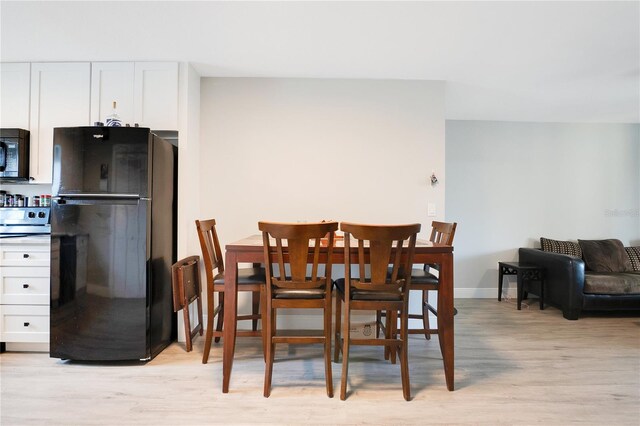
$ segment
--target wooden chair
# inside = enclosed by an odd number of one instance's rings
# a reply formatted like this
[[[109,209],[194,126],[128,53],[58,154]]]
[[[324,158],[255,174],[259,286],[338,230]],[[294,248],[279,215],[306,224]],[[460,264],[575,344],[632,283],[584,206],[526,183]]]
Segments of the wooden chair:
[[[424,334],[426,339],[430,340],[432,334],[437,334],[439,330],[430,328],[429,317],[429,311],[437,317],[437,309],[429,303],[429,290],[438,290],[438,277],[431,272],[431,270],[438,270],[439,265],[433,265],[425,264],[422,269],[412,269],[410,290],[418,290],[422,291],[422,314],[409,314],[409,319],[421,319],[423,323],[423,328],[416,329],[412,328],[407,332],[410,334]],[[450,223],[433,221],[431,234],[429,240],[433,242],[452,246],[457,226],[456,222]],[[381,329],[384,330],[384,325],[381,319],[386,315],[382,312],[378,311],[376,325],[376,335],[379,335]]]
[[[191,256],[180,260],[172,265],[172,279],[173,297],[174,313],[182,309],[185,329],[186,351],[189,352],[192,350],[192,339],[198,334],[203,336],[203,317],[201,295],[202,290],[200,281],[199,262],[200,256]],[[192,330],[191,326],[189,306],[193,301],[197,301],[197,318],[198,322]]]
[[[214,336],[217,343],[222,335],[224,312],[224,264],[223,257],[215,227],[216,223],[215,219],[196,221],[196,225],[205,266],[207,281],[207,326],[205,344],[202,363],[207,364],[212,340]],[[260,303],[265,283],[265,276],[264,269],[255,264],[250,268],[239,268],[237,273],[238,291],[252,291],[252,315],[238,315],[237,320],[252,320],[252,330],[237,330],[237,336],[262,336],[261,331],[257,331],[257,321],[261,318],[260,311]],[[214,293],[218,293],[218,305],[214,308]],[[216,329],[213,329],[214,316],[218,317]]]
[[[426,339],[429,340],[432,334],[438,334],[438,329],[431,329],[429,323],[429,311],[437,317],[437,309],[429,303],[429,290],[438,290],[438,277],[431,273],[431,269],[438,270],[440,265],[431,265],[425,264],[422,269],[412,269],[410,290],[422,290],[422,314],[410,314],[409,319],[422,319],[424,329],[410,329],[409,334],[424,334]],[[449,223],[434,221],[432,223],[432,231],[430,237],[430,241],[448,245],[453,245],[454,238],[457,226],[457,222]]]
[[[400,269],[409,270],[412,264],[417,236],[421,226],[417,224],[388,226],[376,225],[365,225],[341,222],[340,228],[344,233],[345,278],[336,280],[337,295],[336,300],[336,343],[334,359],[337,362],[341,345],[343,358],[342,362],[341,399],[346,399],[349,352],[350,345],[380,345],[398,351],[400,355],[402,386],[405,400],[410,400],[409,368],[407,355],[408,299],[408,289],[411,283],[411,276],[401,277]],[[387,311],[387,325],[384,338],[362,339],[350,339],[350,318],[352,310],[366,310]],[[399,314],[400,324],[399,335],[392,332],[391,322],[396,321],[395,313]],[[357,278],[351,278],[351,264],[358,265],[359,273]],[[357,240],[357,252],[351,253],[350,242],[351,237]],[[344,322],[341,326],[341,307],[344,303]],[[386,273],[391,264],[391,274]],[[369,247],[367,256],[365,249]]]
[[[271,389],[272,375],[276,343],[304,344],[323,343],[324,347],[326,390],[328,396],[333,398],[333,388],[331,364],[332,287],[331,272],[332,263],[331,256],[320,255],[321,247],[326,240],[327,250],[332,250],[335,232],[338,228],[338,222],[306,223],[291,224],[285,223],[259,222],[259,228],[262,232],[266,267],[266,304],[264,326],[266,359],[264,385],[264,396],[269,397]],[[323,309],[323,336],[295,335],[279,336],[276,331],[276,311],[283,308]],[[324,276],[320,276],[319,268],[324,265]],[[312,266],[308,277],[308,265]],[[277,273],[272,267],[277,264]]]

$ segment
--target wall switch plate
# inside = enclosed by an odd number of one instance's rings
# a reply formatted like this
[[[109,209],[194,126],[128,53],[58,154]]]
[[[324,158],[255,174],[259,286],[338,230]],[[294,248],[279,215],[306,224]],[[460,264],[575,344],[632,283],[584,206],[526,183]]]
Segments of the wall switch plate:
[[[428,203],[428,210],[427,214],[429,217],[433,217],[436,216],[436,204],[434,203]]]

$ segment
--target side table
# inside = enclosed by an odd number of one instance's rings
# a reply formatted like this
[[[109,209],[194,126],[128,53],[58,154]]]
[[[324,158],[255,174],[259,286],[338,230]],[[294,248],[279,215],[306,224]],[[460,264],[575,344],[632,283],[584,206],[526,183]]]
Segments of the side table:
[[[531,264],[516,262],[499,262],[498,265],[499,272],[498,295],[498,300],[501,301],[501,298],[503,286],[503,275],[517,275],[517,309],[521,311],[521,302],[523,297],[524,285],[525,281],[540,281],[540,309],[544,310],[544,268]]]

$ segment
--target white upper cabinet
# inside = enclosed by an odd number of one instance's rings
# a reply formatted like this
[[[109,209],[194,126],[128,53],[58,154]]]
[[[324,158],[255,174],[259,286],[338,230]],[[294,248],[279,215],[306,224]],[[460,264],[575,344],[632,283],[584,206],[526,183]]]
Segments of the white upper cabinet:
[[[135,122],[144,127],[159,130],[178,130],[178,62],[135,62],[135,94],[134,109]]]
[[[117,112],[121,119],[123,124],[129,124],[133,126],[134,122],[134,100],[133,96],[134,90],[134,63],[130,62],[99,62],[91,64],[91,122],[105,122],[107,117],[111,112],[113,108],[113,102],[117,102]]]
[[[30,63],[1,63],[0,68],[0,128],[16,128],[29,129],[30,99]]]
[[[92,122],[105,122],[105,118],[111,112],[113,100],[117,102],[117,112],[121,119],[123,124],[137,125],[157,130],[176,130],[178,126],[178,63],[174,62],[98,62],[92,63],[91,118]]]
[[[117,102],[117,111],[123,123],[159,130],[178,130],[178,114],[179,66],[177,62],[72,62],[68,63],[0,63],[0,128],[22,128],[30,130],[30,174],[37,183],[51,183],[53,127],[91,126],[96,122],[105,122],[106,117],[111,113],[113,102]]]
[[[52,167],[53,127],[85,126],[90,124],[90,108],[91,72],[89,63],[32,63],[31,68],[31,124],[30,128],[31,152],[30,174],[40,183],[51,183]]]

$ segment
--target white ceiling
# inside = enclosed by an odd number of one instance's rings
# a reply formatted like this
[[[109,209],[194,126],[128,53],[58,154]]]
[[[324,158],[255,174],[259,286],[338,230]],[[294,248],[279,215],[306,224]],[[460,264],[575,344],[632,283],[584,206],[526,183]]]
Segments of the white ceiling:
[[[0,2],[0,61],[80,61],[173,60],[190,62],[204,76],[446,80],[446,117],[452,119],[575,122],[640,122],[640,2],[317,2],[213,2],[209,1],[146,2],[7,2]]]

